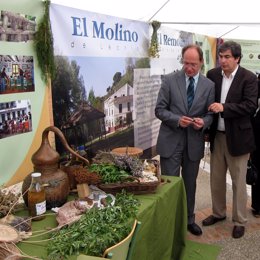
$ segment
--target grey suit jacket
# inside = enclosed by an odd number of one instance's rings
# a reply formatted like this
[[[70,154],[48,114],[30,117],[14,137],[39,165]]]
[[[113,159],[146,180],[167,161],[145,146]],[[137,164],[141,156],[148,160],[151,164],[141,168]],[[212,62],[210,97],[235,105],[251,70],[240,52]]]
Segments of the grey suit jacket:
[[[208,106],[215,101],[215,92],[214,83],[201,74],[199,76],[194,99],[192,106],[188,112],[188,109],[186,87],[185,75],[184,71],[178,71],[180,72],[173,73],[163,76],[161,88],[159,92],[155,109],[155,116],[162,121],[161,122],[157,143],[157,151],[160,156],[168,158],[173,154],[181,138],[186,138],[187,134],[187,145],[189,158],[194,161],[201,159],[204,155],[204,130],[208,128],[212,122],[213,116],[211,112],[208,112]],[[179,126],[179,120],[182,115],[193,117],[199,117],[203,118],[205,124],[202,130],[196,130],[192,127],[183,128]]]

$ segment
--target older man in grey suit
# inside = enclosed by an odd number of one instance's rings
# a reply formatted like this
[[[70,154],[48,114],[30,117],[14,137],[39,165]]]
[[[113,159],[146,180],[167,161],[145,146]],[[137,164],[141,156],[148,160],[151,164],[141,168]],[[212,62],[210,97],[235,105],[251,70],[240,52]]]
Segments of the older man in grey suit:
[[[195,222],[194,205],[195,207],[196,179],[198,174],[200,161],[204,155],[204,130],[208,128],[212,122],[212,112],[208,112],[209,105],[213,103],[215,96],[214,83],[199,72],[203,63],[203,53],[200,47],[196,45],[186,45],[182,50],[183,70],[163,76],[162,86],[159,92],[155,112],[156,117],[161,120],[161,124],[157,144],[157,151],[160,156],[162,174],[167,175],[176,176],[180,176],[180,167],[186,190],[188,217],[188,230],[195,235],[202,235],[202,230]]]

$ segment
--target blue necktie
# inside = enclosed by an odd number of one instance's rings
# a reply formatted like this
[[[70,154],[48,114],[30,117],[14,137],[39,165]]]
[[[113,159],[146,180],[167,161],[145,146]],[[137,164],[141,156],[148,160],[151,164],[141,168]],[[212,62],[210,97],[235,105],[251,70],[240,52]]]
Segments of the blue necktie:
[[[195,78],[191,77],[189,79],[190,82],[189,85],[187,89],[187,96],[188,108],[189,110],[191,106],[194,98],[194,79]]]

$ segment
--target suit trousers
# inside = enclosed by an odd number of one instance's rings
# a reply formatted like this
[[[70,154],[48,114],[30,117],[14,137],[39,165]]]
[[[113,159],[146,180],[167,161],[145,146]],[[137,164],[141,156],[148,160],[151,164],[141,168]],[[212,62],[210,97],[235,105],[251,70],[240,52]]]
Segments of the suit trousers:
[[[221,132],[217,132],[214,143],[214,149],[211,154],[210,163],[210,180],[212,200],[212,205],[213,215],[220,218],[226,216],[226,178],[227,170],[229,170],[232,181],[233,198],[232,213],[232,220],[234,224],[239,226],[244,225],[247,221],[247,212],[246,208],[247,200],[246,177],[247,167],[247,162],[249,158],[249,154],[245,154],[240,156],[232,156],[229,152],[227,146],[226,139],[226,135]]]
[[[196,181],[199,169],[200,160],[194,161],[190,160],[188,156],[187,146],[186,142],[186,138],[180,139],[180,141],[171,157],[168,158],[160,157],[161,170],[162,174],[172,176],[180,176],[180,168],[181,170],[181,175],[183,179],[185,187],[186,192],[187,204],[188,220],[188,224],[194,223],[195,219],[194,209],[195,203],[196,185]]]

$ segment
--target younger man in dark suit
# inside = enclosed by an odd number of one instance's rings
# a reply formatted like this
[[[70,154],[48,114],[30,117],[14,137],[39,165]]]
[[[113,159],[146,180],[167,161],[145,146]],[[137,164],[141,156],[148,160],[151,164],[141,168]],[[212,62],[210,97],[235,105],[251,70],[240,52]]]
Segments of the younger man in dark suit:
[[[215,102],[209,106],[209,110],[215,113],[213,122],[210,128],[210,146],[211,150],[210,167],[211,173],[210,177],[212,201],[212,208],[213,214],[201,222],[205,226],[212,225],[219,221],[226,219],[226,173],[229,168],[232,181],[233,197],[233,204],[232,219],[234,226],[232,234],[233,238],[239,238],[243,236],[245,231],[245,225],[247,221],[246,207],[247,201],[246,180],[247,162],[250,154],[255,148],[253,131],[250,119],[257,107],[257,76],[239,65],[242,56],[241,51],[241,46],[237,43],[233,41],[225,41],[219,48],[218,52],[220,67],[211,70],[207,73],[207,77],[215,83],[215,89],[216,97]]]

